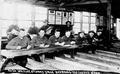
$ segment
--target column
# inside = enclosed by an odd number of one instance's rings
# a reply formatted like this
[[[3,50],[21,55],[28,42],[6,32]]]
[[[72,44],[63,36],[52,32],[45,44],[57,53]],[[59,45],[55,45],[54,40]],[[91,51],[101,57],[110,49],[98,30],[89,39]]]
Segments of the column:
[[[107,25],[108,37],[109,43],[111,40],[110,32],[111,26],[111,2],[112,1],[108,0],[107,5]]]

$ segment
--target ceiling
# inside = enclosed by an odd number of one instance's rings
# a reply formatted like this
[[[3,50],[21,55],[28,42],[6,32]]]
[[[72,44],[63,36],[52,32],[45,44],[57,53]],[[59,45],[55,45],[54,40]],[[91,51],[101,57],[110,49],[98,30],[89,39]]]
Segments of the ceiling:
[[[65,8],[70,10],[79,11],[84,11],[95,12],[101,15],[106,15],[107,13],[107,6],[108,0],[7,0],[10,1],[24,1],[29,2],[33,4],[38,5],[49,7],[61,8]],[[110,0],[111,2],[111,7],[112,5],[111,9],[112,8],[111,12],[114,17],[119,18],[120,18],[120,0]]]
[[[106,15],[107,13],[107,6],[108,0],[40,0],[36,0],[35,4],[38,5],[43,5],[51,7],[61,7],[74,10],[77,11],[86,11],[95,12],[101,15]],[[111,10],[112,15],[117,18],[120,18],[120,0],[110,0],[112,8],[111,6],[112,9]],[[46,3],[42,4],[43,1],[44,1]]]

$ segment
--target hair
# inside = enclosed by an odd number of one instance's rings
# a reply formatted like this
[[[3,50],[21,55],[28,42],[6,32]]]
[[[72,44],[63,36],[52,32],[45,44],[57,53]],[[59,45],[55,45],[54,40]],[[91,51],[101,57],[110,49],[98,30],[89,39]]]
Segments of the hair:
[[[93,31],[89,31],[88,34],[90,33],[94,33],[95,35],[95,32]]]
[[[100,30],[96,31],[99,32],[103,32]]]
[[[42,31],[46,32],[45,31],[44,29],[40,29],[39,32]]]
[[[25,29],[21,28],[20,27],[20,31],[25,31]]]
[[[69,31],[65,31],[65,33],[68,32],[72,33],[70,32],[72,31],[67,30]]]
[[[33,27],[29,27],[28,32],[30,34],[38,34],[39,30],[39,28],[35,26]]]
[[[66,24],[70,23],[71,25],[71,21],[67,21]]]
[[[56,29],[55,32],[60,32],[60,30]]]
[[[13,24],[12,26],[11,24],[7,30],[7,32],[11,32],[14,28],[16,31],[20,31],[20,30],[18,26]]]
[[[86,34],[82,31],[78,33],[78,35],[82,33]]]

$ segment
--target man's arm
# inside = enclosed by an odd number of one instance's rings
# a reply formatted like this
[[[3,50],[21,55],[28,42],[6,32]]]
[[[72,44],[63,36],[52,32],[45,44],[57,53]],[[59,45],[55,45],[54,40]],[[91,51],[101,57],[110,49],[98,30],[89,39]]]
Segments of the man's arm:
[[[30,45],[33,49],[35,45],[36,46],[40,46],[36,44],[38,43],[35,41],[37,41],[37,37],[35,37],[31,40]]]
[[[6,49],[11,49],[12,50],[17,49],[18,46],[15,46],[16,42],[16,38],[12,39],[6,46]]]
[[[53,42],[53,37],[52,35],[49,39],[49,45],[55,44]]]
[[[27,47],[30,43],[30,38],[29,40],[26,36],[24,39],[24,45],[20,48],[27,48]]]

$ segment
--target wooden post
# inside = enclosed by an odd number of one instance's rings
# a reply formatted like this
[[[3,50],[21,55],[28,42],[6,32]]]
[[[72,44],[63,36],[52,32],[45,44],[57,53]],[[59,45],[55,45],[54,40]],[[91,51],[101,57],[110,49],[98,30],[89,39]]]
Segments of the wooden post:
[[[35,9],[35,5],[32,5],[32,13],[31,11],[32,17],[31,15],[32,21],[32,25],[35,26],[35,14],[36,16],[35,12],[36,13]]]
[[[110,35],[111,29],[110,31],[111,27],[111,2],[112,1],[108,0],[107,5],[107,25],[108,37],[109,43],[111,40],[111,36]]]
[[[2,43],[1,45],[2,37],[1,38],[2,34],[1,36],[2,32],[1,31],[2,31],[0,26],[0,61],[2,60],[1,55],[1,47]],[[0,25],[2,26],[1,23]]]

